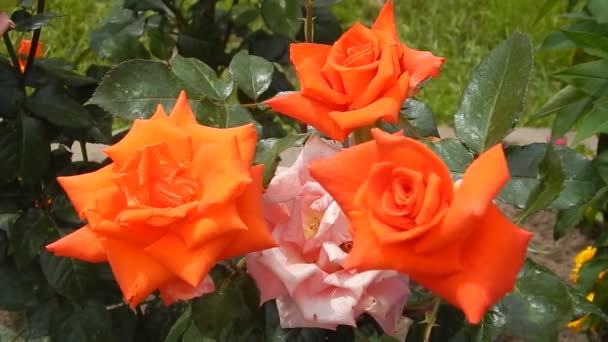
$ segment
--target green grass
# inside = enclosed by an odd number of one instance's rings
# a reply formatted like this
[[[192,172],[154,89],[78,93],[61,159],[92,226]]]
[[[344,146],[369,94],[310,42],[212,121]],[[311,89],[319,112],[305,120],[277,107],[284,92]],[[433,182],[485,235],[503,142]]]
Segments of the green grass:
[[[451,124],[452,117],[459,104],[460,97],[472,71],[488,52],[513,31],[519,31],[529,34],[537,47],[546,35],[563,24],[557,19],[562,9],[558,5],[538,23],[533,23],[543,1],[511,0],[394,0],[397,26],[402,41],[412,48],[432,51],[435,55],[447,57],[440,76],[430,83],[419,93],[419,97],[431,107],[440,122]],[[526,114],[532,114],[553,94],[560,88],[560,84],[550,79],[550,74],[564,67],[567,57],[565,53],[538,51],[535,60],[535,69],[529,89],[526,106]],[[358,20],[367,25],[371,25],[384,1],[374,0],[345,0],[333,9],[347,26]]]
[[[541,1],[513,0],[395,0],[398,30],[402,40],[412,48],[432,51],[435,55],[447,57],[441,76],[427,85],[425,89],[419,93],[419,97],[430,105],[440,122],[449,123],[459,104],[459,100],[470,73],[486,54],[513,31],[528,32],[537,46],[547,34],[563,25],[558,18],[561,9],[558,5],[538,23],[534,23]],[[81,53],[88,47],[89,32],[98,25],[110,8],[111,1],[52,0],[47,2],[47,10],[66,15],[54,20],[52,27],[43,29],[42,39],[45,43],[45,55],[52,57],[64,57],[73,62],[78,61]],[[539,51],[536,57],[535,70],[528,93],[526,113],[531,114],[559,89],[559,84],[551,79],[550,74],[565,66],[567,57],[565,53]],[[358,20],[367,25],[372,24],[385,0],[344,0],[333,9],[346,28]],[[100,61],[90,52],[77,69],[83,72],[88,64]]]

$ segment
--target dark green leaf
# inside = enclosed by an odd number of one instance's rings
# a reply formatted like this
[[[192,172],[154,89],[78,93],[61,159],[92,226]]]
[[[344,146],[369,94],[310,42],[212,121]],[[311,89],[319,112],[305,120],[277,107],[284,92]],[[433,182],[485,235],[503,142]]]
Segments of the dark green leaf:
[[[608,96],[608,59],[602,59],[600,60],[578,64],[555,74],[555,78],[563,81],[585,92],[590,95],[598,97]]]
[[[511,130],[521,114],[533,63],[533,50],[531,41],[526,35],[519,33],[514,33],[491,52],[476,68],[462,96],[460,106],[454,118],[455,131],[468,147],[477,153],[482,152],[499,142]]]
[[[162,342],[168,334],[171,328],[184,310],[184,305],[180,303],[172,305],[168,307],[158,298],[155,299],[146,303],[146,315],[138,315],[136,337],[137,335],[137,341],[148,342]]]
[[[111,61],[118,62],[136,58],[148,58],[149,54],[138,39],[144,33],[145,21],[145,17],[136,15],[132,10],[126,9],[120,9],[107,18],[102,27],[90,33],[90,43],[91,49],[97,53],[100,57],[110,59]]]
[[[149,10],[163,12],[171,12],[170,8],[166,4],[163,0],[125,0],[123,7],[131,9],[137,11],[147,11]]]
[[[568,85],[560,90],[554,95],[534,114],[534,118],[540,118],[559,110],[588,96],[583,92],[572,86]]]
[[[45,176],[48,169],[50,157],[50,142],[47,136],[47,130],[45,125],[41,120],[24,115],[21,115],[21,146],[20,173],[22,180],[25,184],[38,184],[41,179]]]
[[[27,98],[26,107],[39,117],[43,118],[60,127],[80,129],[92,126],[94,122],[89,112],[67,94],[64,88],[54,84],[51,84],[37,90],[33,95]]]
[[[97,81],[93,78],[80,75],[73,71],[73,66],[65,61],[64,59],[54,58],[37,58],[34,63],[33,67],[27,75],[25,81],[27,86],[38,88],[42,87],[51,83],[59,83],[75,87],[96,85]]]
[[[138,60],[120,63],[108,73],[88,103],[97,105],[112,114],[129,120],[149,118],[155,111],[159,103],[163,106],[166,112],[170,112],[173,107],[181,89],[181,85],[165,64],[159,62]],[[197,113],[198,101],[190,99],[189,102],[193,110]]]
[[[587,202],[573,207],[558,211],[557,217],[554,229],[554,239],[558,239],[564,236],[569,230],[573,228],[583,219],[586,209],[593,207],[605,199],[608,194],[608,185],[602,188]]]
[[[473,162],[474,158],[473,154],[457,139],[452,138],[448,139],[443,139],[437,142],[430,142],[426,144],[444,161],[452,175],[452,180],[455,182],[462,178],[467,167]]]
[[[556,31],[549,34],[543,41],[541,45],[541,49],[544,50],[569,49],[577,47],[562,31]]]
[[[522,212],[518,215],[517,220],[521,222],[530,215],[549,206],[559,195],[563,188],[565,179],[560,159],[554,149],[553,144],[548,144],[544,156],[539,165],[538,174],[539,183],[531,192],[527,199],[526,204]]]
[[[263,0],[261,9],[264,20],[269,29],[276,33],[284,36],[293,39],[302,25],[302,19],[303,15],[300,7],[296,1],[288,0]]]
[[[595,167],[598,172],[598,173],[602,178],[604,182],[604,183],[608,184],[608,151],[603,151],[598,154],[593,162],[593,166]]]
[[[258,311],[259,301],[259,293],[255,283],[246,272],[240,272],[223,281],[230,282],[222,285],[213,292],[202,296],[192,301],[192,311],[191,316],[198,329],[203,336],[218,339],[223,339],[229,341],[239,340],[244,341],[251,336],[255,327],[250,325],[255,319]]]
[[[44,275],[51,286],[60,294],[73,300],[83,299],[90,295],[94,289],[97,281],[95,275],[95,271],[91,264],[82,261],[67,257],[55,256],[43,250],[40,256],[40,262]]]
[[[608,133],[608,98],[604,99],[596,102],[594,108],[585,116],[583,118],[579,126],[573,143],[577,143],[595,134],[600,133]]]
[[[41,284],[45,284],[41,274],[30,269],[18,269],[10,262],[5,264],[0,264],[0,274],[3,274],[0,278],[0,310],[18,311],[28,309],[32,309],[42,305],[49,293]]]
[[[254,164],[264,164],[264,185],[266,186],[270,181],[272,177],[280,159],[279,155],[288,148],[302,143],[306,137],[306,135],[293,135],[283,138],[270,138],[261,140],[257,143]]]
[[[35,30],[49,24],[51,20],[62,16],[61,14],[49,12],[42,13],[38,13],[32,16],[25,16],[21,17],[17,20],[13,19],[15,23],[15,30],[23,32]]]
[[[260,10],[257,6],[253,7],[248,4],[236,4],[232,6],[230,13],[232,21],[237,25],[242,26],[246,26],[257,18],[260,14]]]
[[[563,30],[563,34],[576,44],[578,48],[582,48],[586,52],[592,55],[602,58],[608,58],[608,37],[597,33],[590,32],[586,32]]]
[[[108,310],[110,314],[111,318],[111,323],[112,327],[111,330],[113,337],[112,341],[135,341],[137,319],[134,313],[128,306],[124,305],[119,307],[115,307],[110,310]]]
[[[257,31],[247,37],[249,48],[249,52],[253,55],[259,56],[273,62],[284,64],[289,64],[289,40],[280,36],[272,35],[262,31]],[[280,73],[274,73],[275,76]]]
[[[314,19],[313,23],[314,27],[314,33],[313,40],[315,43],[326,44],[332,44],[342,35],[342,31],[340,23],[334,14],[327,8],[319,7],[314,10]],[[317,1],[315,1],[316,6]]]
[[[11,228],[9,236],[13,250],[16,264],[21,268],[25,266],[37,256],[38,256],[45,244],[53,234],[50,221],[42,209],[29,209],[17,219]]]
[[[4,61],[0,60],[0,117],[13,117],[17,114],[18,105],[25,97],[25,90],[23,86],[23,82],[20,77],[16,69]]]
[[[499,199],[507,203],[523,208],[527,201],[531,191],[537,187],[539,182],[539,165],[545,153],[546,144],[534,144],[508,147],[505,151],[511,177],[499,195]],[[596,193],[600,180],[590,161],[584,156],[567,147],[555,146],[555,152],[560,159],[564,176],[564,187],[558,198],[549,207],[562,210],[578,205],[587,201]]]
[[[407,99],[403,104],[399,113],[398,122],[397,124],[393,124],[381,122],[380,125],[384,130],[392,133],[402,130],[407,136],[414,137],[418,136],[427,137],[429,136],[440,137],[433,116],[433,114],[429,107],[423,102],[412,99]],[[411,132],[411,128],[415,128],[416,132]]]
[[[112,340],[111,332],[112,330],[110,316],[104,305],[91,301],[82,306],[74,304],[58,313],[53,319],[51,335],[54,341],[71,342],[106,342]]]
[[[176,44],[176,40],[172,36],[170,32],[170,27],[167,20],[163,15],[156,14],[146,19],[145,33],[147,37],[150,52],[155,56],[162,59],[168,59],[172,56],[172,51]]]
[[[185,58],[177,54],[171,61],[171,69],[180,82],[185,86],[189,93],[201,98],[204,97],[216,101],[224,101],[229,97],[233,90],[235,83],[231,80],[223,80],[218,78],[215,71],[209,66],[197,59],[193,58]]]
[[[224,127],[235,127],[249,124],[253,123],[255,128],[260,136],[262,128],[258,122],[256,122],[251,114],[247,109],[240,105],[227,105],[227,112]]]
[[[586,294],[592,291],[596,283],[599,273],[603,271],[608,270],[608,255],[604,255],[600,256],[596,256],[591,260],[583,264],[578,273],[579,277],[579,280],[576,287],[582,293]]]
[[[0,164],[0,179],[5,180],[10,180],[18,176],[21,163],[21,140],[22,133],[19,127],[14,126],[5,121],[0,122],[0,160],[3,160]]]
[[[263,92],[267,90],[271,83],[274,67],[271,63],[260,57],[248,55],[245,51],[241,51],[234,56],[229,66],[229,70],[232,77],[238,86],[247,96],[255,101]]]
[[[164,341],[165,342],[180,342],[181,338],[192,323],[191,314],[192,311],[189,305],[181,316],[180,316],[172,327]]]
[[[564,136],[576,123],[579,119],[591,109],[593,102],[593,98],[588,96],[580,100],[567,105],[559,109],[555,117],[552,125],[551,134],[552,139],[556,139]]]

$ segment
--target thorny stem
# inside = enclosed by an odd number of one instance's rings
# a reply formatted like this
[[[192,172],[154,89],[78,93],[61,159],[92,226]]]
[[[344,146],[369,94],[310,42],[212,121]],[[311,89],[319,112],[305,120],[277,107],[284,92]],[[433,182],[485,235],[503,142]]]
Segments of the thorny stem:
[[[306,0],[305,11],[306,14],[304,26],[305,42],[309,43],[313,42],[314,34],[313,14],[313,10],[314,0]],[[299,127],[301,133],[308,133],[308,128],[306,123],[300,123]]]
[[[23,74],[26,75],[32,67],[34,62],[39,41],[41,32],[41,28],[37,28],[34,32],[32,40],[31,48],[29,52],[26,65]],[[38,0],[37,5],[37,13],[40,14],[44,12],[45,0]]]
[[[349,142],[349,146],[353,146],[359,144],[372,140],[371,130],[372,126],[365,126],[358,128],[352,132],[349,136],[348,140]]]
[[[423,342],[428,342],[430,339],[431,334],[433,327],[437,326],[436,322],[437,316],[441,302],[441,300],[438,296],[434,300],[434,304],[432,309],[431,311],[426,313],[425,316],[426,316],[424,321],[422,322],[426,323],[424,334]]]
[[[5,43],[6,47],[11,59],[13,65],[18,72],[21,73],[21,70],[20,70],[18,57],[14,49],[8,32],[7,32],[3,34],[3,39]]]

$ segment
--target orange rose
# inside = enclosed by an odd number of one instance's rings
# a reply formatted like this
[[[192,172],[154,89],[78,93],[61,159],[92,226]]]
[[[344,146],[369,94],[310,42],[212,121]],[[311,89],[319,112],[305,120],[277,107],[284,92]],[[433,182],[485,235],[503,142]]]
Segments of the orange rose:
[[[353,247],[346,261],[346,268],[361,270],[376,269],[392,269],[408,274],[414,280],[463,310],[470,322],[478,324],[487,309],[513,288],[516,276],[523,262],[530,233],[512,224],[492,202],[510,176],[501,145],[497,145],[484,153],[470,165],[459,185],[455,186],[444,163],[423,143],[398,135],[393,135],[374,129],[372,133],[374,140],[347,149],[329,158],[314,162],[309,168],[313,177],[330,193],[350,219],[353,238]]]
[[[357,23],[339,38],[333,46],[309,43],[294,44],[290,45],[290,58],[295,67],[300,81],[301,91],[275,97],[264,102],[275,111],[311,125],[332,139],[343,141],[354,129],[371,124],[380,119],[386,122],[396,123],[401,105],[406,98],[415,94],[423,81],[430,77],[437,77],[444,59],[436,57],[429,52],[413,50],[399,42],[394,20],[393,5],[388,0],[371,30]]]
[[[23,72],[25,69],[27,63],[27,59],[31,49],[32,42],[29,40],[23,39],[20,43],[18,51],[19,62],[20,70]],[[43,42],[38,42],[36,50],[35,57],[41,57],[43,50]]]
[[[256,130],[250,125],[226,129],[211,128],[197,124],[183,91],[169,117],[160,106],[150,120],[136,120],[129,134],[120,142],[103,150],[114,162],[95,172],[69,177],[58,178],[82,219],[88,219],[88,224],[69,235],[47,246],[47,250],[56,254],[92,262],[108,261],[124,295],[131,306],[135,306],[156,289],[160,289],[163,300],[168,304],[180,299],[186,299],[202,294],[206,276],[213,265],[220,260],[276,246],[263,220],[261,207],[262,179],[262,165],[251,167],[256,143]]]

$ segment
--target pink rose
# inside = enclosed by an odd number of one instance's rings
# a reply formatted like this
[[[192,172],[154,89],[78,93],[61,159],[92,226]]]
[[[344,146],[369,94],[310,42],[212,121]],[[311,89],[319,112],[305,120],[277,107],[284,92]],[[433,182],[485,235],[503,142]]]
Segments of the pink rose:
[[[371,315],[387,333],[392,333],[409,293],[407,277],[394,271],[374,270],[364,272],[348,271],[343,268],[352,240],[347,219],[336,202],[309,174],[307,167],[311,161],[328,157],[336,153],[340,149],[313,136],[308,141],[293,166],[278,169],[264,196],[265,206],[265,217],[279,246],[265,251],[248,254],[246,258],[248,270],[260,288],[262,303],[276,298],[282,328],[311,327],[334,329],[339,325],[356,326],[356,318],[365,312]]]

